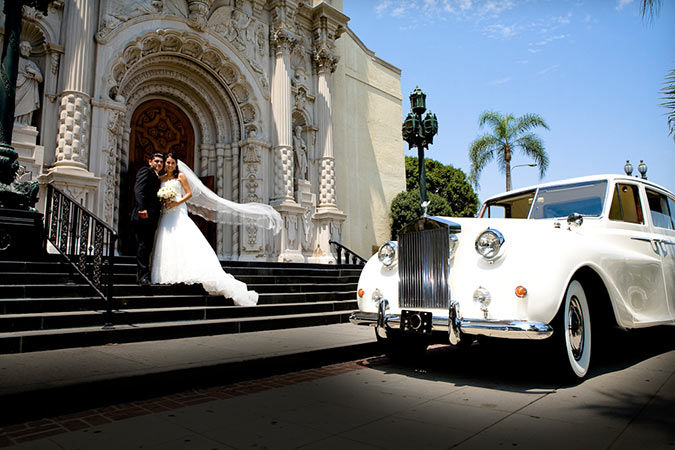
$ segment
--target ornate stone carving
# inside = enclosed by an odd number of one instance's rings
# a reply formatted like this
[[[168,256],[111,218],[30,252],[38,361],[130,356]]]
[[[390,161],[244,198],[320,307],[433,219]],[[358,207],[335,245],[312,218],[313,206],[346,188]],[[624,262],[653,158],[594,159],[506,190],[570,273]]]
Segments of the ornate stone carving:
[[[79,93],[67,93],[61,98],[58,140],[56,152],[56,165],[69,165],[74,164],[83,168],[87,168],[88,158],[88,132],[90,128],[90,99]]]
[[[275,194],[275,198],[282,198],[293,199],[293,152],[291,148],[283,147],[279,147],[277,150],[277,155],[275,165],[275,180],[274,178]]]
[[[27,41],[22,41],[19,46],[20,52],[20,56],[18,64],[18,70],[16,86],[14,121],[23,126],[30,126],[34,111],[40,108],[41,104],[40,102],[39,85],[43,80],[42,74],[37,64],[29,59],[31,51],[31,44]]]
[[[314,216],[315,212],[315,206],[307,206],[303,211],[302,218],[303,232],[302,249],[309,252],[312,248],[313,222],[312,220]]]
[[[307,180],[307,175],[308,162],[307,153],[307,147],[302,135],[302,126],[296,126],[294,131],[293,142],[295,161],[295,172],[297,180]]]
[[[266,24],[238,8],[233,9],[228,6],[223,6],[215,11],[209,19],[207,28],[226,39],[235,47],[242,57],[246,59],[254,72],[265,93],[269,87],[269,82],[264,68],[267,42]]]
[[[51,71],[53,75],[57,75],[58,74],[60,59],[60,54],[53,51],[50,55],[51,63],[50,65]]]
[[[328,205],[335,205],[335,179],[334,158],[323,158],[321,162],[320,197],[319,198],[319,202],[321,206]]]
[[[285,225],[287,233],[287,243],[289,248],[296,248],[297,244],[298,224],[298,217],[295,215],[285,215]]]
[[[198,31],[203,31],[206,29],[208,12],[214,0],[188,0],[188,7],[189,11],[188,18],[188,25]]]

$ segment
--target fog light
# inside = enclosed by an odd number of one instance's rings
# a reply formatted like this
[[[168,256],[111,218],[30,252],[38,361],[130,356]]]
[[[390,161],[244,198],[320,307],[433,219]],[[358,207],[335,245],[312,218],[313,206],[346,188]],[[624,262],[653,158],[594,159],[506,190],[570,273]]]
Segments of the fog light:
[[[478,287],[474,292],[473,297],[474,301],[480,303],[480,309],[483,313],[485,319],[487,320],[489,316],[488,306],[489,306],[491,301],[491,297],[489,291],[482,287]]]
[[[473,296],[474,301],[480,303],[482,307],[486,307],[490,305],[491,297],[489,291],[483,287],[479,287],[474,291]]]
[[[525,287],[521,286],[517,286],[515,290],[515,293],[517,297],[522,298],[526,296],[527,294],[527,290]]]
[[[379,289],[375,289],[373,293],[372,292],[371,300],[376,303],[379,303],[383,298],[383,296]]]

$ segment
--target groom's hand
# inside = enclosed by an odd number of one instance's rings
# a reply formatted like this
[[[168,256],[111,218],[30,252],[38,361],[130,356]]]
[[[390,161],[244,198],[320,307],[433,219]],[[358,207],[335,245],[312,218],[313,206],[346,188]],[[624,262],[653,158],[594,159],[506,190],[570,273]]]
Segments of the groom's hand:
[[[146,219],[148,218],[148,214],[147,210],[141,210],[137,212],[140,219]]]

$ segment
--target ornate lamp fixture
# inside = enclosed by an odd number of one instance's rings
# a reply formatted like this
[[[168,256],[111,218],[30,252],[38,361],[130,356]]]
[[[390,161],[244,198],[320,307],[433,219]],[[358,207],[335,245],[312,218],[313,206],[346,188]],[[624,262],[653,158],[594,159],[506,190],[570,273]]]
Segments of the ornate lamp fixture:
[[[638,166],[638,171],[640,174],[642,179],[647,179],[647,178],[646,174],[648,169],[646,164],[642,161],[644,160],[640,160],[640,164]]]
[[[422,119],[422,115],[426,110],[426,96],[417,85],[409,97],[412,111],[407,115],[402,125],[402,133],[403,139],[409,144],[409,148],[418,147],[418,154],[420,185],[420,192],[422,204],[427,201],[425,168],[424,163],[424,149],[433,143],[433,138],[438,132],[438,121],[435,114],[430,111]]]

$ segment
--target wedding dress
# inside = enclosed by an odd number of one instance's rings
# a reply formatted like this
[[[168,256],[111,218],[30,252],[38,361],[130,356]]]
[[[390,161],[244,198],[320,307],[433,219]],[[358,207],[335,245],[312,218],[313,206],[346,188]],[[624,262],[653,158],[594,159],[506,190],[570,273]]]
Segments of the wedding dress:
[[[232,298],[236,305],[245,306],[256,305],[259,295],[254,291],[249,291],[245,283],[235,279],[232,275],[223,271],[219,259],[210,245],[197,226],[188,215],[188,209],[186,203],[182,203],[171,209],[162,208],[161,214],[154,245],[151,268],[151,279],[154,284],[172,284],[176,283],[195,284],[201,284],[207,292],[213,295],[221,295],[228,298]],[[161,183],[161,187],[171,187],[178,195],[174,200],[179,201],[185,194],[180,181],[176,179],[171,179]]]

